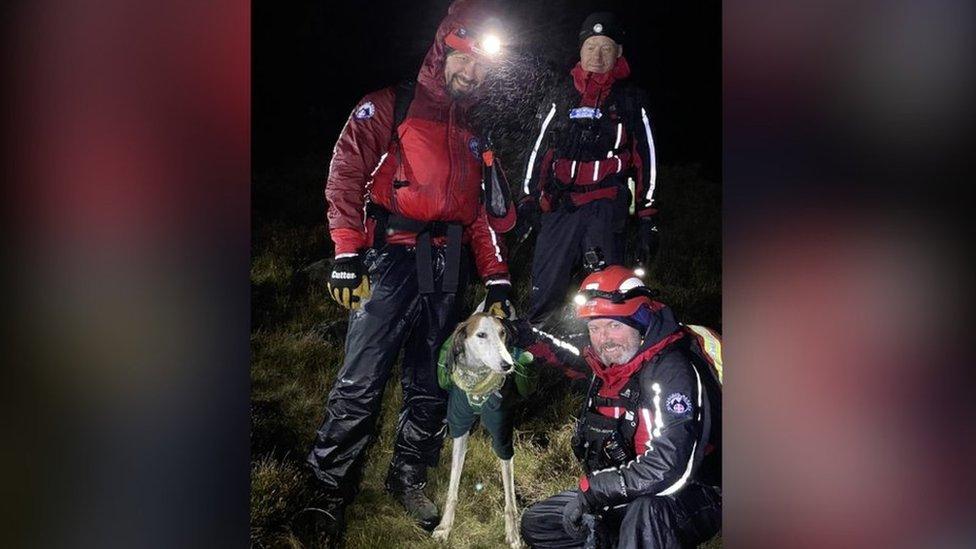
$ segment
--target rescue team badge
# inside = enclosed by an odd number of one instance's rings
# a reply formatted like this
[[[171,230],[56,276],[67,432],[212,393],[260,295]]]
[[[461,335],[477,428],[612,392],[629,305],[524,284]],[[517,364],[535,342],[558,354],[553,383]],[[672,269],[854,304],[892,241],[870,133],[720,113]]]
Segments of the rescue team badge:
[[[468,142],[468,147],[471,152],[475,158],[480,158],[480,143],[478,139],[473,136]]]
[[[673,414],[678,415],[683,415],[691,412],[692,406],[689,397],[681,393],[673,393],[667,398],[666,405],[667,410]]]
[[[602,117],[602,113],[599,108],[587,107],[580,107],[569,110],[569,115],[570,119],[598,119]]]
[[[374,115],[375,111],[375,107],[373,103],[369,101],[367,101],[359,106],[354,113],[354,117],[358,120],[362,120],[370,118]]]

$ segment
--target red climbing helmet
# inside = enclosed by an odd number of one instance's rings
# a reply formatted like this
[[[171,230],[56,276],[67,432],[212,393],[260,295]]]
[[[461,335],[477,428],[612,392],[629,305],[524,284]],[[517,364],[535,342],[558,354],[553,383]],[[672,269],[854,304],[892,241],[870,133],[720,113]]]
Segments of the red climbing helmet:
[[[577,315],[581,318],[604,317],[628,317],[635,314],[642,305],[646,305],[652,311],[660,308],[660,304],[652,299],[657,294],[645,285],[641,279],[631,269],[618,265],[612,265],[591,274],[584,279],[574,300],[577,306]]]

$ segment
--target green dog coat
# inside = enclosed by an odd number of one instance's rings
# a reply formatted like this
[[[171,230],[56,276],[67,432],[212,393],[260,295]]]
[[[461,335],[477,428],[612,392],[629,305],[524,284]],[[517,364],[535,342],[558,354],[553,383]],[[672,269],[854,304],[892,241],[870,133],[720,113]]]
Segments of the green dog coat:
[[[514,453],[513,442],[513,426],[511,410],[515,400],[513,392],[526,399],[534,390],[537,380],[537,374],[533,367],[534,356],[527,351],[513,348],[514,370],[509,376],[493,372],[477,375],[452,368],[450,363],[450,351],[453,341],[453,337],[445,341],[440,350],[438,364],[438,382],[441,387],[449,392],[448,410],[447,417],[450,435],[453,439],[470,432],[478,416],[491,437],[493,450],[500,459],[511,459]]]

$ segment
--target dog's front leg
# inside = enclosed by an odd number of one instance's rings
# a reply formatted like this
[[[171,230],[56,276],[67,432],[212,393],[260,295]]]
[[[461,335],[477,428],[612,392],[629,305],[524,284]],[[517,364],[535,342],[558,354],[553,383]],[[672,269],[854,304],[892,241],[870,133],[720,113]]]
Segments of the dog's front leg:
[[[520,534],[518,527],[518,514],[516,504],[514,485],[514,479],[513,458],[506,460],[500,460],[505,499],[505,509],[504,513],[506,533],[506,542],[514,549],[518,549],[522,547]]]
[[[450,477],[448,495],[441,521],[432,534],[434,539],[445,541],[447,540],[452,529],[458,497],[459,483],[466,453],[466,448],[469,434],[466,434],[452,440],[452,460]]]

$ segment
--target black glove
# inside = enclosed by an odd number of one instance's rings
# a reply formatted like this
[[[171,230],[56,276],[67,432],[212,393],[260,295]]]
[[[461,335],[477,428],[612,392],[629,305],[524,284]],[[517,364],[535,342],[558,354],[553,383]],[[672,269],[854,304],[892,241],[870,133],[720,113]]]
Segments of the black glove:
[[[645,266],[649,266],[656,254],[659,246],[659,235],[655,215],[640,218],[638,228],[638,258]]]
[[[484,308],[484,312],[491,314],[502,319],[509,319],[512,315],[512,307],[508,297],[512,286],[507,283],[497,283],[488,285]]]
[[[583,515],[590,512],[589,505],[581,491],[577,491],[576,496],[567,503],[563,510],[562,522],[565,532],[574,538],[581,540],[587,537],[588,532],[583,521]]]
[[[370,280],[366,269],[359,255],[335,259],[328,287],[329,293],[337,303],[347,309],[354,310],[359,308],[362,301],[368,298],[371,293]]]
[[[517,241],[522,241],[539,225],[540,210],[538,201],[532,195],[527,195],[520,200],[517,206],[516,213],[516,224],[513,230],[513,233]]]

